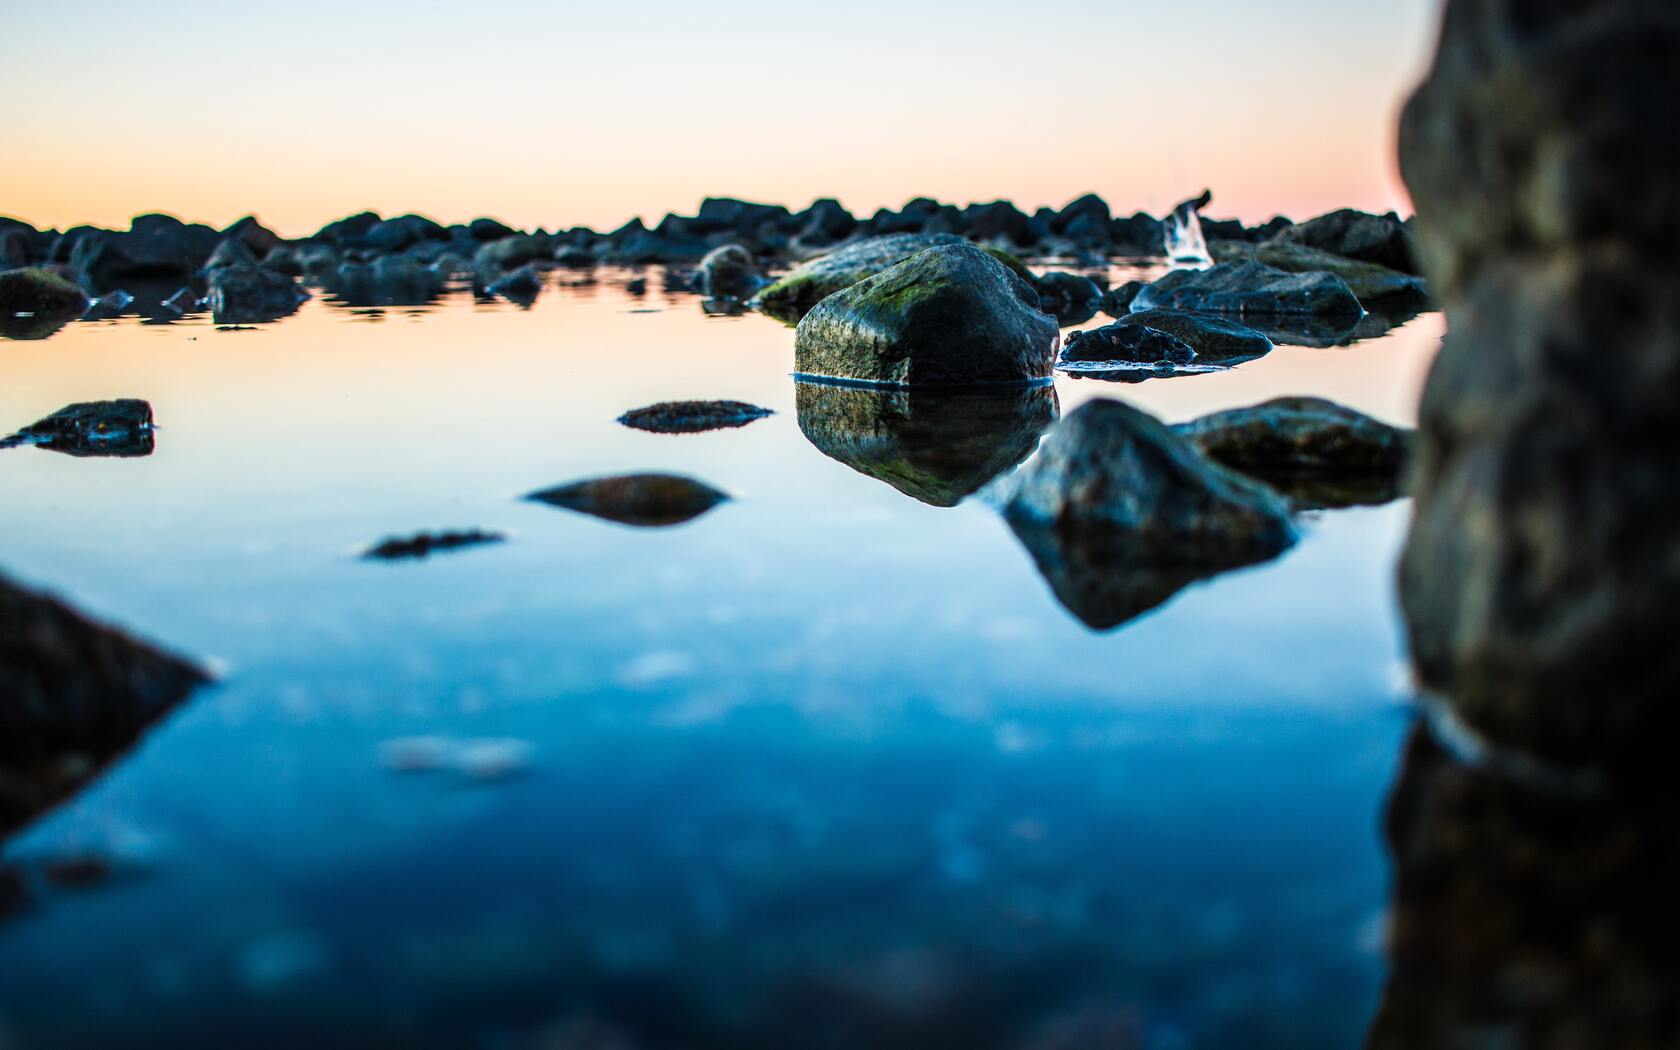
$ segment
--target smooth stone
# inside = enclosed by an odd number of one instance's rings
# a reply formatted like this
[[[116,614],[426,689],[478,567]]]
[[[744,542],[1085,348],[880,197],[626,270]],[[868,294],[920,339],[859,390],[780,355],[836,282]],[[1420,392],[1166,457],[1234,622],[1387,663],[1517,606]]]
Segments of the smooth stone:
[[[1251,260],[1219,264],[1204,270],[1184,269],[1171,271],[1140,291],[1132,303],[1133,311],[1167,309],[1237,315],[1302,315],[1342,317],[1356,322],[1363,314],[1363,306],[1345,282],[1329,273],[1291,274]]]
[[[499,279],[489,284],[485,290],[487,295],[502,297],[522,307],[530,307],[542,292],[543,280],[542,274],[533,266],[528,264],[519,267],[505,274]]]
[[[273,321],[292,314],[307,297],[292,277],[255,267],[222,267],[209,272],[207,279],[207,298],[216,324],[247,324]]]
[[[618,422],[634,429],[667,434],[682,434],[741,427],[772,414],[770,410],[739,401],[721,400],[708,401],[690,400],[658,403],[629,411],[618,417]]]
[[[1409,231],[1395,213],[1377,215],[1350,209],[1341,209],[1298,224],[1287,224],[1278,231],[1276,240],[1296,243],[1349,259],[1367,262],[1405,274],[1421,274]]]
[[[677,525],[698,517],[730,498],[726,494],[698,481],[680,475],[646,473],[589,479],[533,493],[527,499],[632,526],[653,527]]]
[[[799,429],[817,450],[863,475],[878,479],[916,500],[936,507],[951,507],[1032,455],[1040,434],[1058,418],[1058,401],[1054,386],[1018,386],[963,390],[885,389],[800,381],[795,385]]]
[[[1054,318],[1040,311],[1037,293],[1004,265],[972,244],[953,244],[930,249],[824,299],[799,322],[795,343],[795,371],[801,375],[894,385],[954,385],[978,383],[1028,383],[1048,378],[1060,332]]]
[[[1330,273],[1342,279],[1362,304],[1368,306],[1383,299],[1396,298],[1426,299],[1428,294],[1427,282],[1421,277],[1368,262],[1349,259],[1304,244],[1283,240],[1254,243],[1243,241],[1218,240],[1209,245],[1217,263],[1253,260],[1283,271],[1293,273]]]
[[[1249,325],[1224,316],[1179,310],[1138,310],[1120,318],[1116,324],[1142,326],[1174,336],[1189,345],[1195,352],[1199,364],[1233,365],[1262,357],[1274,348],[1274,343],[1265,333]]]
[[[851,286],[931,247],[966,243],[963,237],[952,234],[905,233],[871,238],[853,242],[803,263],[759,292],[754,301],[764,311],[775,316],[796,320],[828,296]]]
[[[701,259],[696,277],[697,290],[709,298],[743,300],[749,299],[765,282],[756,271],[756,262],[751,252],[737,244],[728,244],[711,250]]]
[[[1052,271],[1037,276],[1032,283],[1039,294],[1042,310],[1055,316],[1061,325],[1080,324],[1094,316],[1103,300],[1104,290],[1089,277],[1058,271]]]

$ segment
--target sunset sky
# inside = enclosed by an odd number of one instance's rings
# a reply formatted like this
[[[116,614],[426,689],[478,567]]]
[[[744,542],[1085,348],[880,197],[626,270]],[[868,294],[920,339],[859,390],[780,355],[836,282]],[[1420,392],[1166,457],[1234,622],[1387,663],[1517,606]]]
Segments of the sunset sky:
[[[1160,211],[1207,185],[1216,193],[1210,214],[1258,221],[1280,212],[1302,217],[1338,206],[1407,209],[1392,157],[1396,112],[1432,49],[1437,0],[1233,0],[920,3],[865,0],[834,6],[751,0],[461,4],[298,0],[270,6],[193,1],[129,6],[69,0],[8,9],[0,52],[9,85],[0,102],[12,149],[0,168],[0,212],[45,226],[124,225],[134,213],[157,210],[221,226],[251,211],[285,235],[302,235],[352,211],[421,212],[448,223],[491,214],[521,227],[612,226],[693,208],[704,195],[732,195],[799,206],[832,195],[862,215],[922,194],[960,203],[1008,197],[1029,211],[1096,190],[1119,212]]]

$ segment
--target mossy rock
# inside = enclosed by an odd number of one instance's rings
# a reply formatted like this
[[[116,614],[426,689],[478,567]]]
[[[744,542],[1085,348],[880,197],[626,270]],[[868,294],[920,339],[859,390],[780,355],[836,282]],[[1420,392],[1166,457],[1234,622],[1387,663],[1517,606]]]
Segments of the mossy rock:
[[[0,334],[13,339],[41,339],[53,334],[70,321],[83,315],[92,303],[79,285],[45,268],[31,267],[0,272]]]
[[[952,234],[905,233],[871,238],[851,243],[803,263],[758,293],[754,303],[764,312],[785,320],[797,321],[829,295],[849,287],[927,249],[943,245],[967,243],[962,237]]]

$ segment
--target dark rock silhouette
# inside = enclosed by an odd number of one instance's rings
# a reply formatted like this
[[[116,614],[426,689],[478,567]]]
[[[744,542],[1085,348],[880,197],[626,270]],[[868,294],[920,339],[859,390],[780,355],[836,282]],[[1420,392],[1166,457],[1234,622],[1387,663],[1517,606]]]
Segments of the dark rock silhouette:
[[[1680,91],[1680,7],[1626,0],[1576,4],[1451,0],[1433,70],[1404,111],[1400,140],[1401,168],[1417,205],[1416,246],[1451,330],[1427,383],[1421,406],[1415,516],[1402,562],[1401,593],[1418,673],[1426,686],[1447,696],[1461,719],[1494,741],[1562,763],[1603,766],[1623,774],[1666,762],[1680,717],[1680,652],[1669,641],[1680,614],[1680,539],[1672,479],[1680,475],[1680,204],[1680,128],[1668,104]]]
[[[83,315],[89,309],[90,299],[80,287],[60,274],[44,268],[31,267],[0,271],[0,335],[21,340],[45,338],[56,332],[69,322]]]
[[[1037,292],[999,261],[973,245],[957,244],[931,248],[823,300],[799,322],[795,345],[795,370],[802,375],[901,385],[948,385],[996,382],[1029,383],[1049,376],[1058,335],[1056,320],[1040,310]]]
[[[677,475],[649,473],[588,479],[533,493],[527,499],[632,526],[655,527],[681,524],[698,517],[729,498],[726,494],[695,480]]]
[[[1042,431],[1056,420],[1059,406],[1053,386],[955,390],[885,389],[800,381],[796,387],[799,429],[819,451],[865,475],[879,479],[914,499],[934,506],[951,507],[1032,454]]]
[[[1364,307],[1389,299],[1426,299],[1428,286],[1423,278],[1368,262],[1345,258],[1306,244],[1281,239],[1263,242],[1216,240],[1209,245],[1216,262],[1252,260],[1288,273],[1329,273],[1343,280]]]
[[[1344,281],[1328,273],[1287,273],[1252,260],[1219,264],[1207,270],[1175,269],[1141,290],[1131,304],[1135,310],[1171,309],[1246,316],[1265,315],[1302,315],[1348,319],[1350,324],[1362,317],[1363,307]]]
[[[690,401],[662,402],[629,411],[618,418],[618,422],[634,429],[666,434],[682,434],[741,427],[772,414],[770,410],[742,402],[721,400],[717,401]]]
[[[1295,243],[1318,249],[1349,259],[1364,261],[1406,274],[1421,274],[1409,232],[1396,214],[1375,215],[1351,209],[1341,209],[1298,224],[1283,223],[1276,233],[1277,240]]]
[[[740,245],[730,244],[712,250],[700,261],[696,281],[696,289],[709,298],[720,299],[747,300],[765,283],[757,272],[755,260],[750,252]]]
[[[133,457],[151,455],[154,449],[153,414],[149,402],[137,399],[117,400],[71,404],[1,440],[0,448],[29,445],[75,456],[98,457]]]
[[[503,534],[476,529],[455,531],[423,532],[405,536],[386,538],[368,549],[362,557],[369,559],[389,561],[427,558],[432,554],[503,542],[506,538]]]

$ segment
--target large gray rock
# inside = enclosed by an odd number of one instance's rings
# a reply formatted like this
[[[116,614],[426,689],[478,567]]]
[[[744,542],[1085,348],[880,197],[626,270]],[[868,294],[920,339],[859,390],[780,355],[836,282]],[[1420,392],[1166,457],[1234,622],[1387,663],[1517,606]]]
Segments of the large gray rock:
[[[1062,603],[1090,627],[1107,630],[1159,604],[1194,580],[1275,556],[1295,541],[1288,502],[1274,492],[1212,463],[1154,417],[1117,401],[1098,398],[1080,407],[1049,431],[1036,458],[1000,484],[1005,516]]]
[[[1140,291],[1131,304],[1133,311],[1166,309],[1240,315],[1305,315],[1358,319],[1364,311],[1358,299],[1345,282],[1329,273],[1288,273],[1252,260],[1219,264],[1207,270],[1174,269]]]
[[[1547,5],[1514,0],[1450,0],[1435,67],[1403,113],[1400,144],[1402,170],[1417,207],[1416,244],[1451,331],[1426,385],[1420,416],[1415,516],[1401,567],[1401,591],[1417,673],[1424,685],[1447,697],[1460,719],[1497,743],[1562,763],[1610,767],[1623,776],[1670,763],[1680,714],[1680,650],[1671,641],[1680,613],[1680,512],[1674,482],[1680,472],[1680,156],[1680,126],[1670,111],[1680,92],[1680,6],[1626,0]]]
[[[1294,243],[1331,253],[1344,258],[1372,263],[1401,273],[1414,274],[1420,273],[1409,233],[1396,214],[1375,215],[1351,209],[1342,209],[1298,224],[1283,226],[1277,235],[1277,241]]]
[[[933,506],[949,508],[1028,457],[1035,450],[1040,434],[1057,419],[1059,403],[1053,386],[1010,386],[960,390],[886,389],[804,382],[796,384],[797,420],[802,433],[819,451],[865,475],[883,481],[906,495]]]
[[[905,233],[870,238],[848,244],[803,263],[761,291],[755,300],[766,312],[796,320],[827,296],[857,283],[931,247],[964,243],[964,238],[951,234]]]
[[[1217,240],[1209,245],[1216,262],[1252,260],[1289,273],[1330,273],[1342,279],[1362,304],[1367,305],[1386,299],[1401,298],[1421,299],[1427,296],[1427,282],[1421,277],[1391,269],[1374,263],[1346,258],[1306,244],[1281,239],[1257,243],[1246,241]]]
[[[802,375],[896,385],[955,385],[979,383],[1027,383],[1049,377],[1058,338],[1057,321],[1040,310],[1036,291],[984,250],[968,244],[953,244],[927,250],[826,298],[799,322],[795,347],[795,370]]]

